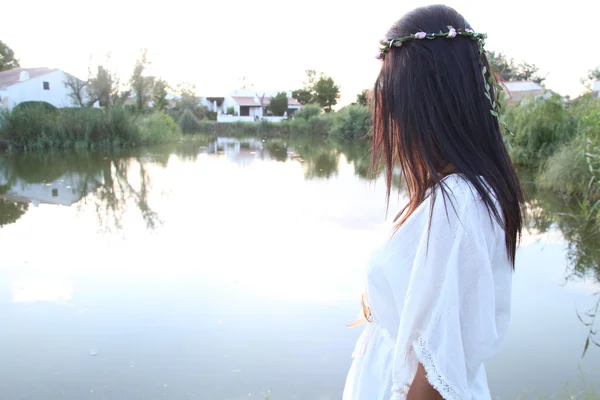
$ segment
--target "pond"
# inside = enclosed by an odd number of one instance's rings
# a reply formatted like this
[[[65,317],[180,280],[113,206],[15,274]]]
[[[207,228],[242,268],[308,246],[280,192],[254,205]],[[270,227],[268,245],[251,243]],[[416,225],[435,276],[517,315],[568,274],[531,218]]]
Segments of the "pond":
[[[199,141],[188,140],[163,147],[110,152],[11,154],[0,155],[0,313],[4,318],[0,334],[0,398],[7,399],[229,399],[314,400],[339,399],[360,328],[346,328],[359,314],[363,267],[377,233],[385,226],[384,183],[370,178],[365,147],[304,138],[207,138]],[[527,183],[531,219],[518,251],[513,294],[513,314],[508,337],[501,353],[487,363],[489,383],[496,399],[568,397],[564,394],[600,386],[600,349],[592,344],[581,358],[594,316],[600,286],[598,237],[586,231],[585,217]],[[390,216],[407,199],[402,190],[390,203]]]

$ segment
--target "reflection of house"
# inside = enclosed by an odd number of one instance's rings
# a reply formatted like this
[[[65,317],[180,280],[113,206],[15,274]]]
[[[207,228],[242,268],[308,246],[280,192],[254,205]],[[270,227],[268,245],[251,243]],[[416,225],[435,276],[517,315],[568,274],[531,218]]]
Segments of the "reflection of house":
[[[505,88],[506,86],[507,91],[510,96],[510,101],[516,102],[520,100],[525,97],[538,97],[544,93],[544,88],[539,84],[535,82],[529,81],[515,81],[513,82],[509,81],[504,83]]]
[[[21,103],[31,101],[46,102],[58,108],[71,107],[78,107],[69,96],[71,90],[66,82],[71,76],[62,70],[47,68],[16,68],[5,71],[0,71],[0,103],[7,107],[9,110]]]
[[[244,165],[251,164],[254,160],[262,158],[263,150],[263,145],[262,140],[251,138],[240,140],[232,138],[226,138],[220,137],[209,146],[213,147],[208,151],[215,153],[222,153],[230,160],[236,163]]]
[[[297,111],[303,108],[298,101],[292,98],[291,92],[287,92],[288,104],[287,116],[275,116],[269,115],[268,107],[272,97],[276,96],[278,92],[271,92],[244,90],[235,90],[225,97],[206,97],[202,99],[202,104],[207,106],[210,110],[218,113],[218,122],[239,122],[237,121],[249,122],[257,120],[266,120],[270,122],[280,122],[288,116],[292,116]],[[233,115],[229,112],[233,110]]]
[[[595,98],[600,98],[600,80],[596,80],[598,81],[593,82],[592,87],[592,96]]]
[[[39,203],[62,205],[69,206],[77,202],[86,195],[104,184],[104,176],[100,173],[87,180],[82,175],[74,174],[66,174],[52,182],[44,183],[30,183],[18,178],[14,181],[10,183],[10,187],[0,198],[22,202],[30,202],[37,206]],[[4,177],[0,174],[0,186],[9,184]]]

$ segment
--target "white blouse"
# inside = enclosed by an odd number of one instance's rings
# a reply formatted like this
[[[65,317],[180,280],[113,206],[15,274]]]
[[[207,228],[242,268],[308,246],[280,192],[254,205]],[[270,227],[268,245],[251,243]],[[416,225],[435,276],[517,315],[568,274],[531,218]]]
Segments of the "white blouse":
[[[472,185],[463,177],[455,174],[444,178],[449,196],[443,196],[440,188],[436,188],[433,215],[429,218],[431,196],[411,215],[398,231],[390,237],[389,233],[380,247],[374,251],[366,271],[365,298],[373,316],[358,341],[344,391],[343,400],[398,400],[405,399],[420,362],[424,366],[429,383],[447,400],[491,399],[483,362],[497,352],[506,332],[510,316],[512,268],[507,255],[504,231],[495,219],[490,217],[484,203]]]

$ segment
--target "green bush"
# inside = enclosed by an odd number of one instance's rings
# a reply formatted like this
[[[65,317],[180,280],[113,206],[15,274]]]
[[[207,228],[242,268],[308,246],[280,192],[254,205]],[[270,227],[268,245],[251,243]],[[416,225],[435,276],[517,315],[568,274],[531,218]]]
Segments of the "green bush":
[[[123,107],[112,107],[105,113],[98,109],[84,108],[73,108],[61,109],[53,111],[41,105],[31,105],[26,107],[17,107],[11,112],[3,111],[0,115],[0,135],[9,141],[11,148],[30,150],[37,150],[51,148],[92,148],[100,146],[126,146],[157,143],[178,138],[182,132],[171,117],[161,112],[138,117],[129,112]]]
[[[163,112],[156,112],[144,118],[139,122],[140,141],[144,144],[154,144],[161,143],[178,139],[182,136],[182,132],[180,128],[174,120],[170,116]]]
[[[549,189],[570,198],[577,198],[593,202],[600,199],[600,102],[596,100],[591,100],[583,98],[571,105],[570,112],[575,122],[575,134],[572,140],[563,146],[552,156],[548,160],[539,178],[541,188]]]
[[[535,166],[544,161],[562,144],[572,137],[574,128],[574,122],[560,96],[553,95],[547,99],[542,97],[534,99],[529,98],[509,108],[506,117],[507,124],[511,127],[515,136],[511,138],[511,147],[510,154],[515,164],[527,166]]]
[[[184,133],[189,133],[200,132],[201,127],[200,122],[196,117],[193,112],[188,109],[186,109],[182,114],[178,120],[178,124],[181,129]]]
[[[332,134],[345,139],[357,139],[365,137],[369,132],[371,128],[371,113],[367,107],[358,105],[350,105],[333,114],[333,121]]]
[[[318,105],[312,104],[308,104],[304,106],[304,108],[298,111],[294,114],[294,119],[303,119],[307,121],[311,118],[315,116],[319,116],[321,113],[321,107]]]

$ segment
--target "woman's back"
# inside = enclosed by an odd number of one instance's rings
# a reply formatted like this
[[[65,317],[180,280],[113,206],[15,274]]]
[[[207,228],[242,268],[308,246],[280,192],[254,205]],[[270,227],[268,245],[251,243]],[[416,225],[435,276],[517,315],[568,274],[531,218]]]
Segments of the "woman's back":
[[[375,251],[367,268],[365,291],[371,317],[355,351],[353,364],[347,382],[344,399],[387,399],[394,393],[402,399],[414,377],[420,362],[429,375],[432,386],[450,399],[488,399],[489,395],[483,362],[497,351],[506,331],[510,315],[511,267],[504,243],[504,232],[498,221],[490,217],[486,206],[473,186],[461,175],[454,174],[441,181],[446,188],[446,198],[440,188],[436,189],[390,238]],[[432,200],[434,204],[432,213],[430,207]]]

